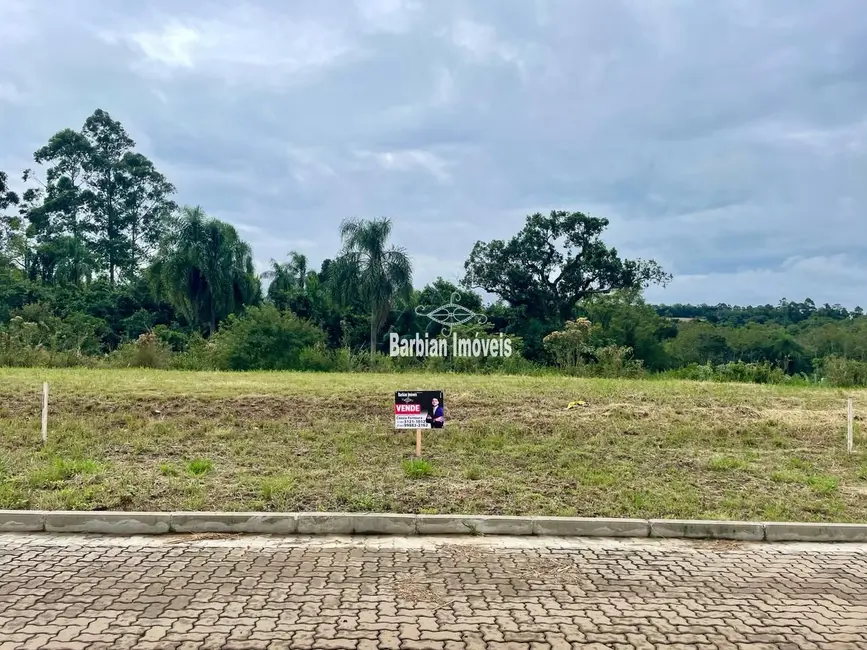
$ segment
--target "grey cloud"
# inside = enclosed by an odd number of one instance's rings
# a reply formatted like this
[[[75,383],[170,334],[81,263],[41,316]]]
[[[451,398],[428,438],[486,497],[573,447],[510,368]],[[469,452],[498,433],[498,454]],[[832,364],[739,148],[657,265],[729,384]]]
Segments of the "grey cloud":
[[[110,111],[179,188],[179,198],[236,223],[252,244],[260,266],[296,247],[317,262],[338,248],[337,226],[344,216],[392,216],[396,239],[416,256],[417,282],[457,276],[476,238],[508,237],[521,227],[525,214],[554,208],[575,209],[611,218],[610,240],[625,255],[657,258],[677,275],[670,288],[650,290],[647,297],[663,301],[775,302],[782,296],[856,305],[867,286],[863,216],[867,184],[867,25],[860,0],[828,0],[822,3],[738,0],[674,3],[525,0],[325,0],[297,2],[157,2],[121,6],[103,0],[47,4],[0,0],[0,166],[15,174],[36,148],[61,127],[78,127],[97,106]]]

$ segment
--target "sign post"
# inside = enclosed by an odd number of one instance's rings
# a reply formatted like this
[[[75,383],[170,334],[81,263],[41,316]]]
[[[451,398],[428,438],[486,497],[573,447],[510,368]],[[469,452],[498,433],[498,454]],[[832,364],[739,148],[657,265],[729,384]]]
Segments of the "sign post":
[[[394,409],[396,430],[408,429],[416,431],[416,457],[421,457],[422,439],[422,433],[424,429],[436,429],[443,428],[445,423],[443,391],[399,391],[395,394]]]
[[[42,407],[42,423],[41,421],[42,429],[41,431],[42,435],[42,441],[43,445],[47,445],[47,433],[48,411],[48,397],[49,393],[48,386],[48,382],[43,382]]]

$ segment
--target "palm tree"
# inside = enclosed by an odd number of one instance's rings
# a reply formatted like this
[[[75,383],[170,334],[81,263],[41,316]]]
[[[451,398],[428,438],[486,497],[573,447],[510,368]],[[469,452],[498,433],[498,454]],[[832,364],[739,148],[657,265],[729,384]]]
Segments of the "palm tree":
[[[219,322],[230,314],[238,312],[246,305],[258,302],[261,291],[259,283],[254,271],[250,246],[242,240],[231,225],[208,217],[200,207],[185,207],[173,223],[169,235],[164,239],[161,250],[150,270],[150,277],[158,294],[164,297],[193,324],[213,334]]]
[[[298,293],[305,293],[308,279],[307,260],[306,256],[295,251],[289,251],[289,261],[283,264],[272,259],[270,263],[272,267],[259,276],[263,279],[271,281],[267,293],[268,297],[279,309],[287,309],[290,298]]]
[[[399,298],[409,300],[412,293],[412,266],[404,248],[386,247],[393,223],[388,219],[377,219],[369,221],[356,219],[347,219],[342,222],[340,230],[343,248],[333,265],[334,271],[331,275],[334,287],[342,302],[347,303],[354,299],[361,299],[369,308],[371,317],[370,326],[370,347],[371,357],[375,356],[377,338],[394,301]]]
[[[304,291],[306,284],[308,273],[308,261],[306,256],[295,251],[290,251],[289,256],[290,260],[287,265],[294,280],[295,284],[299,290]]]

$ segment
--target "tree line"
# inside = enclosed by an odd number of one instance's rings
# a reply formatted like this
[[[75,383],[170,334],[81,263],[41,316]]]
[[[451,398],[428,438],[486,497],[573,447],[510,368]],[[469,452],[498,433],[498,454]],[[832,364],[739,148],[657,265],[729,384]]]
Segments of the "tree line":
[[[412,259],[406,250],[392,244],[390,219],[345,219],[340,226],[342,247],[315,269],[304,255],[293,251],[262,274],[255,273],[252,250],[232,225],[207,216],[202,208],[177,205],[174,185],[141,153],[121,123],[97,109],[78,131],[67,127],[55,134],[32,156],[41,171],[23,170],[21,194],[11,191],[8,174],[0,170],[0,365],[112,363],[171,367],[344,369],[424,366],[450,370],[535,372],[550,369],[578,374],[628,375],[658,373],[694,378],[757,381],[830,381],[838,385],[867,383],[867,326],[862,309],[783,300],[779,304],[750,307],[723,305],[648,305],[641,292],[652,284],[666,284],[672,277],[653,260],[626,259],[603,241],[608,219],[559,210],[529,215],[522,229],[508,240],[477,241],[464,265],[464,276],[458,284],[440,278],[419,289],[414,287]],[[514,358],[493,360],[391,359],[383,355],[389,333],[440,335],[442,326],[424,316],[427,310],[455,301],[459,308],[486,318],[454,326],[469,336],[509,335],[516,343]],[[481,291],[497,298],[484,305]]]

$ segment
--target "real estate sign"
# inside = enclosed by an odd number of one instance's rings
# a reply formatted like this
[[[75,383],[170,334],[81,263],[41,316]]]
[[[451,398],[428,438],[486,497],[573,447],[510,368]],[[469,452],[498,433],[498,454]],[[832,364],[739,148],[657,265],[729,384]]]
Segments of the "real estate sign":
[[[397,391],[395,395],[394,407],[395,423],[395,429],[420,429],[443,428],[445,422],[444,407],[444,396],[443,391]]]

